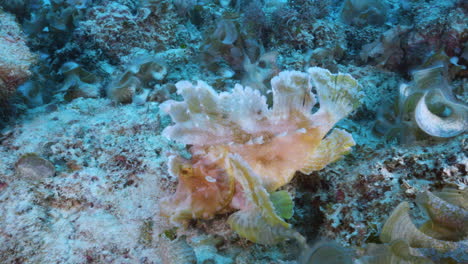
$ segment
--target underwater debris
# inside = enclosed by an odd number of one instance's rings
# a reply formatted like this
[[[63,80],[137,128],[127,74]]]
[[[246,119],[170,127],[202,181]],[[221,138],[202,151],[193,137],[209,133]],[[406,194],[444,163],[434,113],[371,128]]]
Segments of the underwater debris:
[[[354,144],[351,135],[341,130],[335,130],[325,137],[335,124],[359,106],[362,95],[357,81],[348,74],[332,74],[327,70],[315,67],[309,69],[308,73],[293,71],[282,72],[271,80],[273,92],[273,104],[271,108],[267,106],[265,97],[257,91],[237,84],[231,92],[217,93],[204,82],[198,81],[195,85],[187,81],[177,82],[176,87],[185,100],[180,102],[170,100],[163,103],[160,108],[170,115],[175,124],[164,129],[163,135],[182,143],[191,145],[192,160],[183,160],[173,157],[170,167],[171,174],[179,176],[179,184],[176,194],[161,204],[163,213],[170,218],[171,222],[181,222],[193,218],[210,219],[217,213],[243,208],[249,204],[256,208],[268,207],[267,212],[276,216],[270,221],[264,221],[265,213],[259,215],[260,210],[242,210],[230,219],[232,228],[249,239],[261,243],[270,243],[277,242],[279,237],[273,232],[260,232],[263,237],[256,237],[251,231],[260,228],[266,231],[281,226],[277,231],[284,237],[288,225],[277,216],[268,199],[269,193],[289,183],[297,170],[303,170],[308,172],[322,168],[347,153]],[[313,81],[316,87],[321,108],[314,114],[310,113],[316,101],[311,91]],[[246,193],[253,192],[253,188],[265,188],[263,200]],[[237,190],[234,194],[233,182],[231,178],[235,178],[243,191]],[[258,177],[259,180],[249,183],[248,177]],[[254,183],[262,186],[253,186]]]
[[[13,94],[18,86],[26,81],[31,75],[30,67],[36,62],[36,57],[30,50],[26,44],[26,39],[19,25],[17,24],[13,15],[7,13],[0,9],[0,91],[0,100],[6,99]]]

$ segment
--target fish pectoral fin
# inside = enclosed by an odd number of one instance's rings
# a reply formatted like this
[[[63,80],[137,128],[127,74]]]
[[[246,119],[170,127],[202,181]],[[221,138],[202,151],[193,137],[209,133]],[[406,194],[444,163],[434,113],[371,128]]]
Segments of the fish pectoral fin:
[[[323,139],[319,146],[311,152],[304,166],[300,171],[305,174],[309,174],[314,171],[317,171],[322,169],[327,165],[339,159],[344,155],[350,152],[351,147],[355,145],[355,142],[351,134],[343,130],[339,129],[334,129],[327,137]]]
[[[285,190],[281,190],[271,193],[270,194],[270,199],[274,206],[275,210],[275,211],[281,218],[285,219],[289,219],[293,216],[294,210],[294,203],[292,198],[290,194]]]
[[[307,70],[316,89],[320,105],[320,112],[324,111],[328,113],[330,118],[330,122],[334,124],[345,117],[358,108],[362,101],[364,94],[362,91],[362,86],[350,75],[341,73],[333,74],[325,68],[313,67]]]

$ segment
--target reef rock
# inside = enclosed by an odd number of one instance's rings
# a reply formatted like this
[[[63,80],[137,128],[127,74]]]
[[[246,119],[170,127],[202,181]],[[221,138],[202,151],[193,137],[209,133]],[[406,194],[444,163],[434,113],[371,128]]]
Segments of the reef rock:
[[[15,92],[17,87],[28,79],[31,74],[30,69],[31,65],[35,62],[35,55],[30,51],[25,42],[25,37],[22,32],[13,15],[4,12],[0,9],[0,91],[0,99],[8,97]]]

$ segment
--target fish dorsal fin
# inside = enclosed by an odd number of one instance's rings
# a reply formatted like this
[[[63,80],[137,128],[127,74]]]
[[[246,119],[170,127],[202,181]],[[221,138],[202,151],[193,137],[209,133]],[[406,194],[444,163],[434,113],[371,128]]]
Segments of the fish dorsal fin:
[[[328,136],[324,138],[318,147],[312,151],[304,167],[300,171],[305,174],[309,174],[314,171],[317,171],[322,169],[327,165],[339,159],[344,155],[351,151],[351,147],[355,145],[355,142],[352,137],[349,133],[343,130],[339,129],[334,129]]]

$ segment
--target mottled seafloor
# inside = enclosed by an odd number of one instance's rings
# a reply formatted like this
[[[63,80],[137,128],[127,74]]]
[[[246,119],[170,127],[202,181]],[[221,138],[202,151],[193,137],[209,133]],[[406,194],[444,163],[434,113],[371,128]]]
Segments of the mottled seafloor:
[[[298,263],[299,249],[294,242],[286,241],[271,247],[252,243],[232,232],[226,222],[228,215],[219,215],[211,220],[194,220],[185,228],[175,228],[160,214],[159,201],[175,192],[178,180],[167,173],[167,161],[170,154],[188,155],[186,147],[162,136],[161,132],[172,120],[159,109],[160,102],[170,99],[180,100],[173,85],[180,80],[204,80],[219,91],[228,91],[236,82],[267,90],[270,78],[282,70],[304,70],[311,66],[319,66],[334,72],[349,73],[362,84],[365,97],[359,109],[335,127],[347,129],[353,136],[357,146],[344,158],[311,175],[297,173],[293,181],[285,187],[294,198],[293,228],[306,237],[309,244],[332,241],[357,252],[369,243],[377,243],[381,229],[391,211],[403,200],[411,203],[413,221],[420,225],[426,216],[415,202],[416,192],[423,190],[436,191],[448,186],[462,190],[468,187],[468,139],[466,131],[454,137],[436,138],[402,129],[396,134],[377,133],[376,124],[398,99],[400,84],[412,82],[412,72],[428,65],[431,56],[445,65],[447,82],[457,103],[467,104],[468,94],[468,3],[462,0],[391,0],[383,1],[299,0],[280,1],[258,0],[126,0],[108,1],[64,0],[0,0],[0,263],[177,263],[177,256],[193,250],[199,264],[258,263]],[[27,153],[33,153],[54,165],[35,172],[18,172],[19,160]],[[148,75],[138,66],[147,60],[159,65],[158,71]],[[366,12],[346,9],[351,4],[372,6]],[[127,84],[125,74],[138,76],[137,85]],[[462,263],[442,260],[435,256],[434,263]]]

